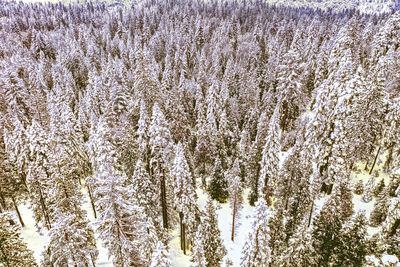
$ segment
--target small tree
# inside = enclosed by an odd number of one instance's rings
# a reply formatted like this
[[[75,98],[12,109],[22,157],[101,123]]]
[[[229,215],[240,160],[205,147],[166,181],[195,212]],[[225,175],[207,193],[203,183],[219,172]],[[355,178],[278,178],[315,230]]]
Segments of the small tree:
[[[366,239],[367,235],[367,229],[366,231],[367,221],[364,212],[359,212],[355,217],[346,224],[344,226],[341,231],[340,236],[340,240],[339,245],[335,248],[334,252],[333,261],[334,266],[363,266],[365,261],[365,257],[368,253],[368,249],[367,245],[368,243]]]
[[[33,256],[33,252],[27,248],[26,244],[23,240],[21,236],[20,230],[8,212],[0,213],[0,264],[5,267],[22,266],[38,266]]]
[[[380,182],[377,184],[373,190],[373,195],[374,197],[378,197],[379,194],[384,191],[385,187],[384,179],[382,178]]]
[[[227,199],[229,195],[228,188],[228,183],[225,176],[224,171],[222,167],[221,160],[219,156],[217,156],[214,167],[213,172],[210,183],[208,188],[211,198],[216,200],[222,203],[226,202]]]
[[[355,185],[354,189],[354,193],[358,195],[359,195],[363,194],[364,190],[363,180],[362,182],[361,178]]]
[[[226,254],[226,250],[221,239],[219,230],[217,217],[213,203],[211,198],[209,198],[206,205],[204,217],[201,220],[196,237],[194,244],[192,261],[196,263],[196,266],[200,266],[213,267],[220,266],[222,260]]]
[[[252,229],[250,232],[243,249],[242,254],[241,262],[241,266],[249,267],[262,266],[268,266],[271,262],[271,250],[269,246],[270,239],[269,232],[269,224],[268,222],[271,215],[268,211],[268,208],[264,199],[260,198],[257,203],[256,207],[256,211],[255,218]]]
[[[152,256],[151,263],[150,267],[162,267],[160,266],[167,267],[172,267],[172,264],[169,258],[169,254],[166,248],[162,242],[160,241],[158,241],[156,248]]]

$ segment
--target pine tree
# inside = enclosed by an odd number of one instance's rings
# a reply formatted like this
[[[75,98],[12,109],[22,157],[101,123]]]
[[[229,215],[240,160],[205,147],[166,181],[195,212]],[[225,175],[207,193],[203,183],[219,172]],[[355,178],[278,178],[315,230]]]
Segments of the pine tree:
[[[256,208],[254,222],[252,227],[253,231],[250,231],[249,235],[243,248],[241,262],[241,266],[251,267],[262,266],[268,266],[271,262],[271,256],[272,258],[271,250],[269,246],[270,241],[269,230],[269,219],[271,215],[268,211],[268,208],[264,199],[260,198],[257,203]]]
[[[384,192],[379,195],[377,200],[374,204],[374,208],[371,213],[370,216],[370,224],[375,227],[380,225],[381,223],[385,221],[389,207],[390,199],[388,195]]]
[[[169,171],[172,163],[173,147],[172,140],[168,125],[162,112],[156,102],[153,107],[153,110],[151,122],[149,129],[149,133],[151,153],[151,159],[150,164],[151,164],[153,180],[160,189],[160,195],[159,199],[161,203],[162,211],[162,224],[164,229],[169,228],[169,222],[171,218],[171,214],[168,211],[170,203],[169,199],[171,194],[171,187],[172,185],[170,180]]]
[[[33,252],[27,248],[26,243],[22,239],[20,229],[15,223],[11,216],[8,212],[0,213],[0,262],[3,266],[7,267],[18,266],[38,266],[33,256]]]
[[[301,73],[305,65],[300,63],[301,57],[297,49],[290,49],[284,56],[281,65],[277,67],[279,69],[277,81],[278,81],[277,90],[279,93],[278,106],[279,104],[280,115],[279,124],[282,132],[287,132],[294,129],[294,120],[299,116],[301,111],[306,105],[307,99],[304,91],[304,87],[300,78]]]
[[[109,255],[113,257],[113,263],[117,266],[128,266],[141,263],[146,260],[142,258],[141,249],[142,242],[146,231],[146,227],[143,209],[138,206],[130,196],[137,194],[130,187],[126,187],[127,176],[120,170],[121,168],[117,161],[117,154],[115,149],[107,136],[106,125],[102,119],[98,130],[101,134],[96,137],[99,138],[99,155],[95,162],[95,172],[91,182],[94,189],[94,196],[98,218],[96,222],[96,231],[103,242],[104,246],[108,249]]]
[[[376,197],[378,196],[384,191],[385,187],[385,183],[383,177],[380,182],[376,185],[373,191],[373,196]]]
[[[375,177],[371,176],[366,185],[363,196],[362,195],[362,200],[367,203],[371,201],[372,199],[372,195],[375,184]]]
[[[340,245],[340,231],[344,223],[352,214],[353,210],[351,204],[351,192],[345,183],[337,187],[332,195],[328,199],[323,206],[319,214],[315,218],[312,229],[313,245],[313,249],[317,264],[324,266],[331,263],[334,250]]]
[[[149,261],[158,241],[158,237],[163,235],[160,232],[162,228],[161,223],[159,219],[160,209],[156,207],[158,207],[158,201],[157,188],[151,179],[145,168],[145,165],[140,158],[137,161],[132,179],[132,183],[129,187],[129,192],[135,192],[134,201],[139,207],[143,209],[143,215],[146,220],[145,225],[146,232],[143,243],[143,258]]]
[[[19,202],[27,198],[27,191],[26,182],[23,177],[24,177],[23,172],[18,171],[18,167],[16,162],[12,160],[8,153],[7,153],[3,137],[0,131],[0,212],[10,209],[12,205],[12,207],[16,212],[18,216],[21,226],[24,227],[25,225],[23,221],[21,213],[18,207]]]
[[[192,184],[192,179],[188,164],[187,163],[183,148],[180,141],[176,147],[176,154],[172,170],[172,172],[175,176],[174,197],[175,208],[179,214],[180,222],[181,249],[183,250],[184,254],[186,254],[186,248],[188,243],[189,245],[189,240],[194,237],[195,230],[196,226],[196,220],[195,216],[197,212],[198,208],[196,202],[195,194],[195,190]],[[186,236],[189,236],[189,239],[187,240]]]
[[[150,267],[157,267],[161,266],[166,267],[172,267],[172,264],[170,260],[169,259],[169,254],[166,248],[160,240],[157,244],[157,246],[152,256]]]
[[[304,266],[316,266],[315,256],[313,255],[312,238],[311,234],[310,229],[306,229],[305,230],[303,226],[299,226],[295,233],[289,240],[288,244],[287,249],[283,251],[283,252],[276,263],[280,266],[284,265],[289,266],[303,267]]]
[[[266,199],[268,204],[268,199],[273,193],[269,191],[273,190],[278,178],[279,165],[279,161],[278,152],[280,151],[279,134],[278,113],[276,109],[274,114],[271,118],[269,126],[268,134],[266,138],[266,142],[262,153],[261,170],[258,189],[259,191],[258,195]]]
[[[218,156],[217,156],[214,167],[213,172],[210,183],[208,187],[208,190],[212,199],[214,199],[222,203],[226,202],[227,199],[229,195],[228,188],[228,182],[225,176],[220,157]]]
[[[400,242],[400,187],[398,187],[396,191],[396,197],[392,198],[389,206],[387,216],[385,220],[382,225],[382,229],[381,231],[384,242],[386,246],[386,249],[389,254],[394,254],[398,257],[400,257],[400,253],[398,249]],[[398,175],[396,178],[398,179]]]
[[[102,165],[97,172],[94,193],[96,201],[96,207],[98,211],[98,219],[96,223],[96,230],[109,252],[109,256],[113,256],[113,261],[116,266],[129,266],[132,264],[137,264],[142,261],[140,251],[141,241],[145,231],[145,227],[143,215],[143,210],[131,202],[130,196],[136,194],[123,186],[126,178],[122,173],[116,170],[112,166],[106,165]]]
[[[223,258],[226,254],[226,250],[221,239],[219,230],[217,217],[213,203],[211,198],[209,198],[206,205],[205,209],[205,213],[197,230],[196,239],[194,243],[192,261],[195,262],[196,266],[204,266],[208,267],[221,266],[221,262]]]
[[[53,226],[49,233],[50,241],[47,248],[50,260],[55,266],[69,264],[86,266],[93,265],[97,257],[98,253],[95,242],[93,230],[89,226],[89,221],[85,212],[81,207],[83,203],[83,196],[79,188],[78,179],[80,179],[79,164],[76,159],[70,157],[70,152],[67,147],[63,144],[62,139],[58,139],[53,135],[52,139],[55,143],[53,150],[54,154],[50,158],[51,164],[49,168],[51,174],[52,185],[50,194],[52,215],[55,218]]]
[[[355,185],[354,189],[354,193],[358,195],[359,195],[363,194],[364,190],[363,180],[362,182],[361,178]]]
[[[29,129],[30,142],[31,146],[30,150],[31,150],[30,156],[32,159],[28,168],[27,182],[29,186],[31,201],[31,205],[35,217],[36,225],[40,230],[41,224],[49,230],[53,219],[51,215],[51,203],[49,198],[50,186],[50,179],[48,155],[50,150],[48,141],[43,130],[39,124],[35,119]]]
[[[364,212],[360,212],[346,224],[343,227],[340,234],[340,240],[338,246],[334,248],[333,263],[334,266],[363,266],[365,261],[365,257],[368,253],[368,249],[367,245],[368,243],[366,239],[367,235],[367,229],[366,231],[367,221]]]

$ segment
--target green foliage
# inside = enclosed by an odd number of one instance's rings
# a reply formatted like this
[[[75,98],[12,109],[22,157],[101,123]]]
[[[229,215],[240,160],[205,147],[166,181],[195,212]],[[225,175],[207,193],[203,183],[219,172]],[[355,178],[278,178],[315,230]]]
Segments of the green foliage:
[[[225,203],[227,200],[229,196],[228,187],[228,183],[223,170],[220,158],[218,156],[215,162],[215,164],[213,173],[208,189],[211,197],[221,203]]]

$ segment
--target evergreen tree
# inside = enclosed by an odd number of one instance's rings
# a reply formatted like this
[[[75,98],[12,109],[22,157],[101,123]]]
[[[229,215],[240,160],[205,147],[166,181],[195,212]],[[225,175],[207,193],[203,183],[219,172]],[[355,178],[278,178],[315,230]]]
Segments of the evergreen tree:
[[[368,244],[366,239],[367,235],[366,225],[367,221],[364,213],[360,212],[352,219],[348,223],[344,225],[341,231],[339,245],[334,249],[333,262],[333,266],[363,266],[365,261],[365,257],[368,253],[367,243]]]
[[[220,157],[218,156],[217,156],[214,167],[213,172],[210,183],[208,187],[208,190],[212,199],[214,199],[220,202],[220,203],[224,203],[227,199],[229,195],[228,188],[228,182],[225,176]]]
[[[363,180],[362,182],[361,178],[355,185],[354,189],[354,193],[358,195],[359,195],[363,194],[364,190]]]
[[[312,238],[311,234],[310,229],[304,229],[303,226],[299,226],[295,233],[289,240],[288,244],[287,249],[283,251],[277,262],[278,265],[283,266],[281,265],[301,267],[306,266],[316,266],[315,256],[313,255]]]
[[[220,231],[218,227],[218,222],[217,217],[213,203],[211,198],[209,198],[206,205],[205,209],[205,213],[198,228],[194,244],[192,261],[195,262],[196,266],[204,266],[208,267],[221,266],[221,262],[223,258],[226,254],[226,250],[222,242],[220,235]]]
[[[269,229],[269,219],[271,215],[268,211],[268,208],[264,199],[260,198],[258,201],[256,207],[256,212],[252,229],[254,231],[250,231],[249,235],[243,248],[241,262],[241,266],[251,267],[262,266],[268,266],[271,262],[271,250],[269,246],[270,242]]]
[[[35,119],[29,129],[31,149],[30,157],[33,158],[29,166],[27,179],[30,191],[31,205],[35,217],[36,225],[40,230],[41,224],[49,230],[53,219],[51,213],[51,203],[49,198],[50,188],[50,179],[48,155],[50,150],[49,143],[45,135],[44,131]]]
[[[0,213],[0,263],[4,266],[8,267],[17,266],[38,266],[33,256],[33,252],[27,248],[26,243],[22,239],[20,229],[15,223],[11,216],[8,212]]]
[[[346,220],[348,218],[353,214],[352,206],[348,207],[351,200],[351,191],[348,189],[346,183],[338,187],[325,203],[313,222],[312,232],[313,242],[313,251],[316,258],[317,265],[321,265],[324,266],[332,263],[332,256],[334,256],[334,250],[337,249],[340,244],[340,233],[342,226]]]
[[[157,246],[153,254],[150,267],[160,267],[158,266],[172,267],[171,261],[169,259],[169,254],[166,248],[160,240],[157,244]]]
[[[378,198],[374,204],[374,208],[371,213],[370,216],[370,224],[375,227],[380,225],[381,223],[385,221],[389,207],[390,200],[389,196],[385,193],[381,193],[378,197]]]
[[[373,191],[373,196],[376,197],[378,196],[384,191],[385,187],[385,183],[383,177],[380,182],[376,185]]]
[[[190,239],[194,237],[194,234],[196,230],[196,216],[198,208],[196,203],[195,192],[194,188],[192,184],[192,179],[186,159],[183,148],[181,143],[179,142],[176,148],[176,154],[173,166],[172,171],[175,177],[174,198],[175,208],[179,214],[180,222],[181,249],[183,250],[184,254],[186,254],[186,248],[189,243]],[[189,236],[188,241],[186,236]]]
[[[271,118],[269,126],[268,134],[266,138],[266,142],[262,153],[261,170],[258,187],[259,191],[258,195],[264,197],[268,204],[268,198],[274,193],[271,192],[276,184],[278,178],[279,164],[279,160],[278,153],[280,150],[279,136],[280,132],[279,133],[278,114],[276,109],[274,114]]]
[[[118,169],[117,154],[109,139],[105,139],[107,132],[104,128],[106,124],[102,120],[98,131],[101,133],[100,138],[99,155],[96,161],[96,167],[94,176],[92,179],[96,209],[98,212],[98,218],[96,222],[96,230],[98,233],[113,260],[115,266],[129,266],[133,264],[139,264],[144,261],[140,252],[146,229],[145,220],[142,209],[132,200],[131,196],[137,194],[130,188],[125,186],[128,177]]]
[[[55,218],[53,226],[49,233],[50,241],[47,248],[49,259],[56,266],[68,264],[85,266],[94,265],[98,252],[96,248],[93,230],[89,226],[89,221],[85,212],[81,207],[83,203],[83,196],[79,188],[78,182],[79,176],[79,165],[74,158],[70,158],[70,152],[60,139],[58,139],[53,135],[52,139],[56,142],[53,148],[54,153],[50,158],[51,165],[48,167],[51,174],[52,185],[50,193],[52,216]]]
[[[168,207],[172,204],[170,199],[171,197],[171,183],[169,171],[172,163],[173,145],[171,136],[167,122],[156,101],[153,107],[153,111],[149,131],[151,154],[151,161],[150,161],[152,172],[153,180],[160,189],[160,194],[159,198],[161,206],[162,216],[162,224],[164,229],[169,228],[169,223],[172,213],[167,211],[170,209]]]

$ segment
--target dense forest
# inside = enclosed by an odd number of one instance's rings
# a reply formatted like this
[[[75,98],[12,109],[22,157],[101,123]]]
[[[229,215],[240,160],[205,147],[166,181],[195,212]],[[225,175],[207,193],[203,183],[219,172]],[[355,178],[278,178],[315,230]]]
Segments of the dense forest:
[[[252,225],[236,266],[379,266],[383,255],[400,258],[400,13],[369,15],[350,9],[339,12],[273,6],[260,1],[151,0],[131,5],[86,2],[81,4],[43,3],[30,4],[0,0],[0,266],[95,266],[99,254],[96,240],[106,247],[113,266],[173,266],[169,253],[172,230],[178,228],[181,253],[189,256],[193,266],[213,267],[230,265],[216,212],[221,204],[228,203],[231,210],[231,242],[234,242],[238,225],[249,218],[239,216],[244,206],[254,206]],[[36,229],[48,238],[39,263],[21,235],[26,217],[19,207],[25,203],[33,211]],[[199,192],[205,192],[208,198],[204,207],[199,204]],[[363,211],[361,203],[374,203],[372,212]],[[90,218],[83,205],[88,202],[95,219]]]

